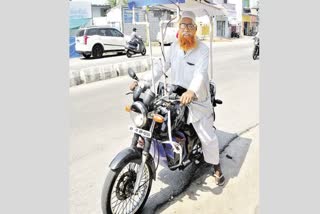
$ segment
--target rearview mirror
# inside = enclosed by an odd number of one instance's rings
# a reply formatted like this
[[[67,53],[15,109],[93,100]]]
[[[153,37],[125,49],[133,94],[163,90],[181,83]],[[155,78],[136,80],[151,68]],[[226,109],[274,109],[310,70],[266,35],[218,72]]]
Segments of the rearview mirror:
[[[139,80],[136,74],[132,68],[129,68],[128,71],[129,76],[133,79],[137,80],[138,81]]]

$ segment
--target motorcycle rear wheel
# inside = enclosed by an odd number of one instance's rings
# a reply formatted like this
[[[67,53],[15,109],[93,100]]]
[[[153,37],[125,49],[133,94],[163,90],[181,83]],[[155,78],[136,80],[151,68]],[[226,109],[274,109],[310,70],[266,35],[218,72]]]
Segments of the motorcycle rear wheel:
[[[143,57],[146,53],[146,49],[144,48],[142,52],[141,53]]]
[[[141,159],[133,159],[128,162],[125,166],[114,171],[110,170],[105,180],[102,192],[101,203],[103,214],[130,213],[141,213],[142,210],[149,196],[152,185],[152,173],[151,168],[146,162],[144,169],[143,175],[140,184],[139,188],[136,195],[133,194],[133,190],[138,169],[141,163]]]
[[[254,47],[253,55],[253,59],[256,60],[258,58],[259,52],[259,47],[257,46]]]
[[[132,55],[128,50],[126,54],[129,59],[130,57],[131,59]]]

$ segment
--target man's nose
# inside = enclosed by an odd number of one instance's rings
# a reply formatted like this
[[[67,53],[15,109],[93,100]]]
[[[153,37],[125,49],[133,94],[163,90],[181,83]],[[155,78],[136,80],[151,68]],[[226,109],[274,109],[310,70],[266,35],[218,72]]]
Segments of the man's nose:
[[[190,31],[188,27],[186,27],[182,30],[184,31],[188,31],[186,32]]]

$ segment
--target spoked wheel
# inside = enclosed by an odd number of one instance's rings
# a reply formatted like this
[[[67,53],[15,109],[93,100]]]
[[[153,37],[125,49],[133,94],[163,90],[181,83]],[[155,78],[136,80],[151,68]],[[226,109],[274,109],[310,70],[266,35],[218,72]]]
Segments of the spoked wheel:
[[[133,192],[134,187],[141,161],[141,159],[135,159],[130,161],[127,165],[115,171],[110,170],[105,181],[102,194],[102,206],[103,214],[128,214],[139,213],[141,212],[151,190],[152,182],[151,170],[149,166],[145,163],[144,169],[139,187],[135,195]]]

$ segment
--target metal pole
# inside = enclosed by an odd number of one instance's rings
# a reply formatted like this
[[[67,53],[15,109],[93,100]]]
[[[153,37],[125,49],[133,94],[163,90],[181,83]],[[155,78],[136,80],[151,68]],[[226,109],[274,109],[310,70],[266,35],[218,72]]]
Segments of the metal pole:
[[[213,44],[212,46],[213,40],[213,32],[214,16],[209,16],[210,22],[210,54],[209,52],[210,56],[210,78],[212,81],[213,77]]]
[[[150,56],[151,63],[152,79],[152,83],[155,95],[156,94],[157,94],[155,83],[154,76],[154,72],[153,59],[152,50],[151,43],[150,28],[150,24],[148,18],[148,13],[146,10],[145,16],[146,22],[147,34],[149,46]]]
[[[164,51],[164,45],[163,30],[163,22],[164,21],[160,20],[160,30],[161,46],[161,51],[163,51],[163,54],[161,57],[162,61],[162,68],[161,68],[163,73],[165,73],[165,68],[166,60],[164,56],[163,55],[165,54]],[[167,93],[167,86],[166,77],[164,74],[164,94],[166,97]]]
[[[153,91],[156,95],[157,93],[156,88],[154,80],[154,72],[153,67],[152,52],[151,42],[150,33],[150,25],[148,17],[148,13],[147,10],[145,15],[147,24],[146,23],[147,32],[147,36],[149,45],[150,57],[151,63],[152,79]]]
[[[164,76],[164,94],[166,97],[167,93],[167,83],[165,71],[165,67],[166,61],[169,59],[165,59],[165,56],[162,56],[165,54],[164,47],[163,29],[163,24],[167,24],[170,20],[160,20],[159,26],[160,28],[161,47],[162,52],[163,50],[163,55],[161,56],[162,62],[162,71],[165,75]],[[179,21],[180,19],[180,9],[178,6],[176,13],[177,11],[177,15],[176,18],[171,22],[174,23],[175,23]]]
[[[151,45],[150,28],[150,23],[148,21],[148,14],[146,9],[145,18],[146,22],[136,22],[135,19],[135,7],[132,8],[133,13],[132,20],[133,25],[137,24],[144,25],[146,26],[147,30],[147,34],[149,46],[150,56],[151,63],[152,79],[152,83],[155,95],[156,94],[157,94],[154,78],[154,74],[153,58]]]

